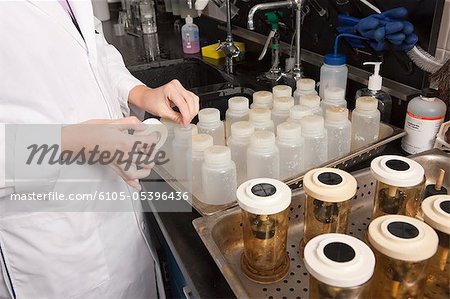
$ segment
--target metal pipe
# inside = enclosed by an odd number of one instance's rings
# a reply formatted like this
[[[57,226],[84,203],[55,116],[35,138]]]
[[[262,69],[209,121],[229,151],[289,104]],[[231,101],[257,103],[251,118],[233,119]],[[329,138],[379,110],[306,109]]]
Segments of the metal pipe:
[[[295,4],[294,0],[287,0],[289,1],[285,1],[266,3],[258,4],[252,7],[249,12],[248,15],[248,29],[252,30],[256,29],[254,27],[254,17],[255,13],[259,10],[266,10],[284,7],[290,7],[295,5]]]
[[[231,16],[231,9],[230,0],[226,0],[225,2],[226,6],[226,10],[227,26],[227,39],[228,41],[232,41],[232,33]]]

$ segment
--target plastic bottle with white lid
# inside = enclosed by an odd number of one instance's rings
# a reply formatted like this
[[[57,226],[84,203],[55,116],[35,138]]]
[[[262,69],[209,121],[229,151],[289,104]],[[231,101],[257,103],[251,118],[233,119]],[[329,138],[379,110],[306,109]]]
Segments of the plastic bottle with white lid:
[[[320,98],[318,95],[305,95],[300,97],[300,100],[299,104],[302,105],[310,107],[312,110],[313,114],[321,116],[323,115],[323,112],[320,106],[321,99]]]
[[[207,148],[204,153],[204,162],[202,166],[202,181],[203,197],[201,201],[207,204],[214,205],[219,205],[228,204],[236,200],[237,181],[236,176],[236,168],[235,164],[231,159],[231,152],[229,148],[225,146],[214,145],[214,146]]]
[[[322,164],[328,160],[328,147],[327,132],[324,126],[324,118],[317,115],[305,116],[301,121],[302,133],[304,140],[304,169],[307,170],[313,168]]]
[[[321,68],[320,73],[320,83],[319,94],[322,99],[325,95],[325,90],[329,88],[341,88],[345,91],[346,89],[348,73],[348,69],[346,65],[346,56],[339,54],[328,54],[324,56],[324,63]]]
[[[278,125],[286,121],[289,117],[290,110],[294,105],[294,101],[293,97],[278,97],[274,99],[273,104],[273,108],[271,112],[271,116],[274,123],[275,129],[276,129]]]
[[[253,125],[255,129],[255,131],[268,131],[275,132],[274,123],[271,118],[271,112],[269,109],[263,108],[254,108],[249,110],[249,120]]]
[[[271,92],[267,91],[258,91],[253,93],[252,98],[253,99],[252,103],[250,107],[251,109],[256,108],[261,108],[272,109],[273,103],[273,96]]]
[[[188,151],[186,153],[186,161],[192,161],[192,193],[198,198],[202,198],[202,180],[201,171],[202,165],[204,161],[204,151],[209,147],[213,146],[213,139],[211,135],[205,134],[197,134],[192,136],[192,152]]]
[[[284,122],[277,126],[277,135],[276,144],[279,150],[280,160],[280,179],[284,180],[299,174],[304,170],[303,151],[303,139],[301,135],[301,128],[300,124],[296,123],[288,122]]]
[[[303,78],[305,79],[300,79],[296,81],[296,89],[293,96],[294,97],[295,105],[298,105],[299,103],[300,96],[310,94],[317,95],[317,91],[315,89],[316,82],[312,79]]]
[[[291,97],[292,95],[292,89],[290,86],[286,85],[277,85],[272,88],[273,99],[275,99],[279,97]]]
[[[255,131],[254,127],[251,122],[245,121],[240,121],[232,124],[231,127],[231,134],[227,141],[229,147],[231,151],[231,156],[236,165],[237,173],[237,177],[238,185],[244,182],[247,178],[247,151],[251,136]]]
[[[225,145],[225,131],[223,122],[220,119],[220,111],[215,108],[204,108],[199,111],[198,116],[199,120],[197,124],[198,129],[198,133],[202,133],[211,135],[214,141],[214,145]]]
[[[333,87],[325,90],[325,97],[321,102],[321,107],[323,111],[324,115],[326,110],[331,107],[338,107],[347,108],[347,102],[345,99],[345,91],[341,88],[335,87],[334,89]]]
[[[363,96],[370,96],[375,97],[378,101],[378,109],[381,114],[381,121],[388,123],[390,122],[392,106],[392,100],[391,96],[387,93],[381,90],[382,86],[382,80],[383,78],[379,75],[380,71],[381,62],[365,62],[364,65],[374,65],[374,74],[369,77],[369,82],[367,88],[359,89],[356,93],[356,99]]]
[[[236,122],[241,121],[247,121],[249,113],[249,102],[248,98],[240,96],[232,97],[228,100],[228,109],[225,115],[225,120],[226,127],[225,129],[227,140],[231,133],[231,125]]]
[[[312,109],[310,107],[302,105],[294,105],[290,110],[289,117],[287,120],[287,122],[291,122],[300,124],[301,119],[306,116],[311,115],[313,115]]]
[[[192,152],[192,136],[198,134],[198,130],[196,125],[190,124],[186,127],[184,127],[179,125],[174,128],[174,138],[172,143],[173,161],[175,177],[177,180],[186,185],[190,185],[192,172],[192,169],[190,169],[190,163],[188,164],[186,159],[187,151],[191,156]]]
[[[402,149],[410,154],[416,154],[433,148],[434,143],[440,127],[444,120],[447,108],[445,103],[436,96],[437,91],[432,89],[424,89],[421,95],[412,99],[408,104],[404,128],[407,134],[402,140]]]
[[[251,137],[249,146],[247,150],[247,178],[251,179],[264,177],[268,178],[279,179],[280,174],[279,172],[280,162],[279,151],[276,145],[274,133],[269,131],[255,131]]]
[[[325,127],[327,131],[328,137],[328,160],[332,160],[345,155],[349,153],[351,149],[351,130],[352,125],[348,117],[348,109],[340,107],[329,107],[325,112]]]
[[[183,52],[186,54],[193,54],[198,53],[200,52],[199,31],[199,27],[193,23],[193,19],[189,14],[185,19],[186,23],[182,27],[181,29],[182,43]]]
[[[166,127],[168,132],[168,136],[166,141],[165,144],[161,147],[161,151],[165,151],[165,156],[168,160],[168,162],[162,166],[171,174],[174,175],[173,154],[172,147],[172,143],[174,139],[174,129],[177,125],[177,123],[169,119],[163,118],[159,119]]]
[[[380,113],[378,109],[378,100],[373,97],[361,97],[356,100],[356,108],[353,110],[351,122],[352,122],[352,142],[351,146],[352,150],[360,149],[361,148],[377,141],[379,137],[380,123]]]

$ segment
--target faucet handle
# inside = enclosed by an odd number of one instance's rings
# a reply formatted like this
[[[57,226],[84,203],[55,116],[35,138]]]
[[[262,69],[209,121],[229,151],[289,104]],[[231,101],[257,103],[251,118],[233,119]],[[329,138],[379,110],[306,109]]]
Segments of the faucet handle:
[[[272,39],[275,35],[276,34],[276,30],[271,30],[267,38],[262,51],[258,59],[258,60],[262,60],[266,54],[268,48]]]
[[[218,41],[218,48],[217,46],[216,51],[222,50],[223,46],[223,45],[219,39]]]

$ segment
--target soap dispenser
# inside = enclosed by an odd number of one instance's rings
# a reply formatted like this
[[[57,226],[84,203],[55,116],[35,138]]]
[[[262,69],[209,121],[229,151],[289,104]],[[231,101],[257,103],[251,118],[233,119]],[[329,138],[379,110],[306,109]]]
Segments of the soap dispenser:
[[[387,93],[381,90],[382,84],[382,78],[379,74],[381,65],[381,62],[365,62],[364,65],[374,65],[374,74],[369,77],[368,88],[359,89],[356,93],[356,99],[357,99],[363,96],[370,96],[376,98],[378,101],[378,109],[381,115],[381,121],[389,124],[390,120],[392,107],[392,101],[391,96]]]

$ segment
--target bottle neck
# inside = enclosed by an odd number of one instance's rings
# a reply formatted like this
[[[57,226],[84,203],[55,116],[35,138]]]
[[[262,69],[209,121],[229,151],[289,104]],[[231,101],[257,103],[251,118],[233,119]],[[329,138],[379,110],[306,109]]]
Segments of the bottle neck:
[[[199,126],[206,129],[214,129],[220,127],[222,123],[220,120],[213,120],[215,121],[211,121],[205,122],[207,121],[200,122],[199,120],[198,126]]]
[[[293,137],[294,136],[282,136],[278,135],[277,140],[278,143],[288,145],[294,146],[301,145],[302,143],[302,137],[300,136],[302,135]]]
[[[245,144],[249,144],[251,135],[244,136],[246,135],[241,136],[237,135],[231,135],[230,138],[231,143],[236,143]]]

